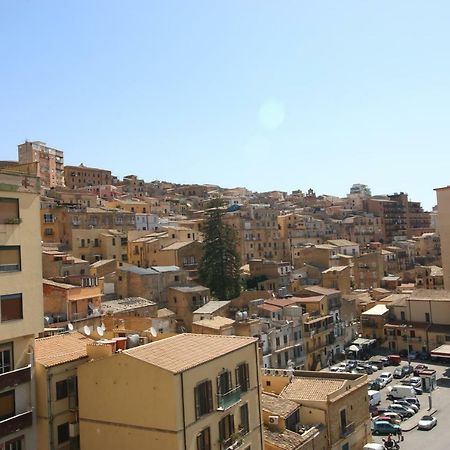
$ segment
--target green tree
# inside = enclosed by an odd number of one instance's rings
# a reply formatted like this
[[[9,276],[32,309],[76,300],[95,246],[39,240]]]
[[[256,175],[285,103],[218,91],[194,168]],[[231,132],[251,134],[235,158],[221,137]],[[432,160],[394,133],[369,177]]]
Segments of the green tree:
[[[199,275],[200,279],[211,291],[212,295],[221,300],[228,300],[239,296],[240,292],[240,259],[236,248],[237,242],[237,238],[234,229],[223,222],[223,218],[225,211],[220,200],[216,199],[211,202],[207,211],[207,218],[204,229],[203,253],[203,257],[199,265]]]

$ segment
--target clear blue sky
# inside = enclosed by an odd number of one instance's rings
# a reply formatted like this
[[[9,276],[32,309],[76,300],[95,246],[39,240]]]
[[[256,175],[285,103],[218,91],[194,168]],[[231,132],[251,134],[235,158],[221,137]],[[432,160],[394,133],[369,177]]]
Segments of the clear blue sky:
[[[314,188],[318,193],[345,195],[354,182],[367,183],[375,194],[405,191],[429,208],[435,203],[434,187],[450,184],[450,50],[450,1],[396,0],[315,1],[249,0],[77,1],[0,0],[0,135],[2,140],[0,159],[16,159],[18,143],[24,140],[42,140],[65,151],[65,162],[109,168],[118,176],[134,173],[148,180],[159,179],[179,182],[214,183],[229,187],[244,185],[254,190],[286,190]]]

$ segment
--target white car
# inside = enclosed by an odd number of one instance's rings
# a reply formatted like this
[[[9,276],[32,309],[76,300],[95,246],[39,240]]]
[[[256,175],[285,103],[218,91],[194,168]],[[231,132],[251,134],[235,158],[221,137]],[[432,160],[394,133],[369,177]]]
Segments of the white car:
[[[418,423],[418,429],[426,430],[430,430],[431,429],[437,424],[437,420],[435,417],[428,415],[422,417]]]
[[[379,378],[383,378],[386,382],[386,384],[390,383],[393,379],[393,377],[391,373],[389,372],[382,372],[379,376]]]

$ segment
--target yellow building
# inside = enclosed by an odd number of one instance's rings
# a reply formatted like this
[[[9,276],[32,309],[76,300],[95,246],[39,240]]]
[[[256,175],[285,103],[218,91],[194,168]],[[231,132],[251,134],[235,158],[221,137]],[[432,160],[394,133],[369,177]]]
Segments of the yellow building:
[[[196,450],[201,449],[222,450],[236,448],[263,450],[263,435],[261,419],[258,350],[258,339],[252,338],[187,334],[182,334],[124,351],[119,354],[90,362],[78,368],[79,403],[81,447],[89,450],[144,449]]]
[[[36,449],[41,450],[51,450],[57,448],[61,450],[79,450],[79,427],[77,414],[78,408],[77,379],[77,367],[85,362],[88,358],[86,347],[88,343],[93,343],[94,341],[77,332],[73,332],[35,340],[36,384],[38,439]]]
[[[34,383],[31,362],[34,346],[34,338],[43,328],[42,268],[39,211],[40,206],[39,191],[39,179],[29,174],[18,172],[19,167],[0,169],[0,448],[5,448],[3,444],[8,443],[8,449],[34,448],[36,437],[32,410],[34,406]]]
[[[371,439],[371,425],[367,389],[367,375],[320,372],[296,371],[295,377],[287,376],[264,375],[262,382],[264,391],[299,404],[299,413],[302,425],[309,427],[321,425],[326,439],[326,447],[321,447],[330,450],[360,450]]]

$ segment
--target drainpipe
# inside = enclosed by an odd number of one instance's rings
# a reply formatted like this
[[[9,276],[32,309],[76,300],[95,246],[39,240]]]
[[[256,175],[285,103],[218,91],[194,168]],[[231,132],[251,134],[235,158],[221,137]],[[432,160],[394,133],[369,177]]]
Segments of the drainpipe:
[[[53,433],[53,425],[52,402],[51,394],[52,382],[52,375],[49,370],[48,374],[47,375],[47,412],[48,420],[49,438],[50,450],[54,450]]]
[[[257,342],[256,344],[256,341],[254,345],[255,350],[256,364],[257,385],[258,399],[258,404],[261,405],[261,395],[260,376],[259,355]],[[264,449],[264,441],[262,425],[261,420],[261,411],[259,411],[259,429],[261,445],[261,450]]]
[[[183,375],[182,371],[180,375],[181,383],[181,392],[182,408],[183,428],[183,430],[184,450],[187,450],[186,426],[185,409],[184,385]]]

